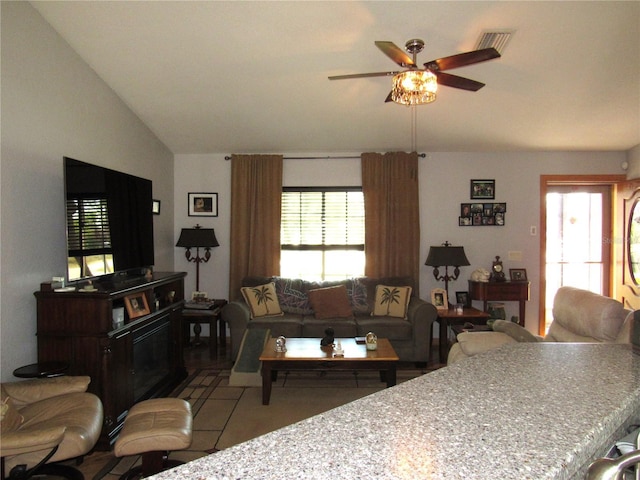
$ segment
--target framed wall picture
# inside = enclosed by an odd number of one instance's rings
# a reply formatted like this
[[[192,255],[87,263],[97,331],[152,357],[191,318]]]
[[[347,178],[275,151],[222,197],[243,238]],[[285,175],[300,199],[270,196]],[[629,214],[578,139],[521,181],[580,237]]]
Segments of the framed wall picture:
[[[431,291],[431,303],[439,310],[448,310],[449,308],[448,303],[447,294],[446,290],[440,288],[436,288]]]
[[[501,203],[462,203],[460,207],[459,226],[505,226],[505,215],[507,208],[507,204],[503,202]]]
[[[155,215],[159,215],[160,213],[161,205],[161,201],[159,200],[154,200],[156,199],[152,200],[152,213]]]
[[[127,312],[130,319],[134,319],[151,313],[149,307],[146,296],[143,292],[132,294],[124,297],[124,301]]]
[[[218,217],[218,193],[188,193],[188,216],[195,216]]]
[[[470,182],[470,199],[495,199],[495,180],[483,179],[472,179]]]
[[[512,281],[527,281],[527,274],[526,269],[509,269],[510,279]]]

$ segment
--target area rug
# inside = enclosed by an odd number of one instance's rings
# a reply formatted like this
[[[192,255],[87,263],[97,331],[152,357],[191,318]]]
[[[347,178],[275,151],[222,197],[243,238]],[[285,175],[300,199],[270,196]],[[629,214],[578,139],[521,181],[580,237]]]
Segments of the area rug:
[[[273,386],[270,405],[262,405],[261,387],[234,387],[229,385],[230,370],[201,369],[190,376],[172,395],[189,401],[194,416],[192,445],[187,450],[171,452],[170,458],[187,462],[267,433],[360,398],[385,388],[385,384],[381,382],[378,372],[281,372]],[[112,454],[100,453],[106,456],[104,466],[97,474],[85,475],[86,478],[114,480],[140,462],[140,456],[117,459]],[[414,378],[427,372],[419,369],[402,369],[397,372],[398,383]]]

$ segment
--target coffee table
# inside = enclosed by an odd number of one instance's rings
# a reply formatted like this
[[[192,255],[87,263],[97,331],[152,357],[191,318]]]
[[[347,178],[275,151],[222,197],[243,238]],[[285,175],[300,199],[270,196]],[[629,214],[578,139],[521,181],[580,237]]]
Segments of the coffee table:
[[[286,343],[287,352],[275,352],[275,338],[271,338],[267,343],[259,359],[262,363],[262,405],[268,405],[270,401],[272,382],[276,379],[278,370],[380,370],[381,381],[386,381],[387,387],[395,386],[396,382],[396,366],[399,359],[388,339],[378,338],[377,345],[377,350],[367,350],[365,344],[357,344],[354,338],[346,338],[336,339],[336,345],[339,340],[345,353],[343,357],[334,357],[334,350],[331,346],[321,347],[319,338],[287,338]]]

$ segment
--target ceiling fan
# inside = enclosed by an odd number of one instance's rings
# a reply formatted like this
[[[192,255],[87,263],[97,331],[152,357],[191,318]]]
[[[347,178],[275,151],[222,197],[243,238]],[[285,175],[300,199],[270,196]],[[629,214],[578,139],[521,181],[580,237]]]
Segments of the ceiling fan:
[[[416,60],[417,54],[424,49],[424,41],[420,39],[411,39],[405,43],[405,49],[412,55],[412,59],[391,41],[376,41],[375,45],[398,65],[407,70],[401,71],[375,72],[369,73],[329,76],[329,80],[336,80],[383,76],[394,76],[394,87],[387,97],[385,102],[393,101],[409,105],[427,103],[435,99],[436,82],[440,85],[471,91],[477,91],[486,84],[474,80],[446,73],[444,71],[490,60],[502,56],[495,48],[486,48],[441,58],[424,63],[424,69],[419,69]],[[427,89],[434,90],[429,94],[421,94]],[[412,81],[414,86],[407,85],[406,80]],[[414,88],[413,97],[409,95]],[[426,85],[429,80],[432,85]],[[405,80],[404,86],[400,83]],[[406,72],[417,72],[410,74]],[[420,93],[416,93],[419,88]]]

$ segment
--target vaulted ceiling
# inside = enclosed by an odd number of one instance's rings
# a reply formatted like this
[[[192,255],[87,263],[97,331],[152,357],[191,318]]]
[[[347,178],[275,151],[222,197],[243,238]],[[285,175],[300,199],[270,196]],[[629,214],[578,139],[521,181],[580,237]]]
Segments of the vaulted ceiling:
[[[133,2],[89,1],[30,2],[88,64],[174,153],[345,152],[408,150],[415,146],[418,151],[578,150],[626,150],[640,143],[640,1],[571,2],[567,1],[525,2],[426,1],[408,2],[342,1],[338,2],[152,1]],[[477,93],[441,86],[435,103],[412,108],[384,102],[391,85],[391,77],[328,81],[330,75],[397,70],[397,66],[373,45],[376,40],[389,40],[402,48],[407,40],[421,37],[427,46],[418,57],[419,66],[430,60],[474,49],[482,31],[511,29],[515,32],[500,58],[449,72],[486,83]]]

